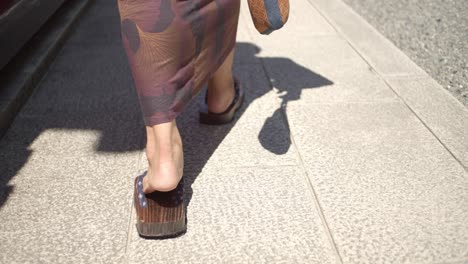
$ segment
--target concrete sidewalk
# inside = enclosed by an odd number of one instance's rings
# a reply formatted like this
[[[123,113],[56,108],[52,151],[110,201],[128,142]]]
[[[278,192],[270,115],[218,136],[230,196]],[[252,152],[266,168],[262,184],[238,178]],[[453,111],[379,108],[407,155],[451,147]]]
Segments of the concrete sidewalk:
[[[129,69],[120,41],[119,20],[115,1],[95,1],[78,24],[46,75],[1,142],[0,149],[0,263],[361,263],[468,263],[468,139],[468,113],[465,108],[400,51],[340,0],[292,0],[289,23],[282,29],[269,36],[259,35],[253,27],[246,2],[242,2],[234,71],[246,88],[246,100],[238,120],[233,124],[217,127],[198,124],[197,107],[202,98],[201,92],[177,120],[184,144],[188,231],[182,237],[165,240],[146,240],[139,238],[135,229],[135,214],[132,204],[133,178],[146,169],[144,150],[145,132]]]

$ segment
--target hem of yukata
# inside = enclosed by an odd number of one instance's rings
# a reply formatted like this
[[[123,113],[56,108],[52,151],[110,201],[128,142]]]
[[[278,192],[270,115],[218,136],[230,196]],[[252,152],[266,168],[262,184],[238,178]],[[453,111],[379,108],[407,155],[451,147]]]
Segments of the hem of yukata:
[[[171,111],[167,112],[163,115],[157,116],[144,116],[143,119],[146,126],[152,126],[157,125],[162,123],[171,122],[179,116],[185,109],[187,104],[186,102],[178,112]],[[224,62],[229,54],[236,46],[237,41],[233,40],[227,47],[224,52],[220,57],[220,59],[217,64],[211,72],[205,77],[201,83],[200,87],[204,86],[216,71]],[[194,87],[193,92],[189,101],[193,100],[193,98],[197,96],[201,89],[197,87]]]
[[[169,113],[168,113],[163,116],[147,116],[143,117],[144,122],[146,126],[152,126],[157,125],[163,123],[172,122],[175,118],[176,120],[177,116],[182,112],[171,112]]]

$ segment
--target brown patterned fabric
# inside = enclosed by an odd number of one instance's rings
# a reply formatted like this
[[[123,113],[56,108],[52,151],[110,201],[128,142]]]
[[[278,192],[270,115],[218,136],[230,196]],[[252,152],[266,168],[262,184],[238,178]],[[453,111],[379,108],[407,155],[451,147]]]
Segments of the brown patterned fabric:
[[[223,62],[235,45],[240,6],[240,0],[118,0],[118,5],[121,22],[122,41],[131,69],[145,124],[149,126],[172,121],[181,113],[192,98],[198,94],[202,87]]]

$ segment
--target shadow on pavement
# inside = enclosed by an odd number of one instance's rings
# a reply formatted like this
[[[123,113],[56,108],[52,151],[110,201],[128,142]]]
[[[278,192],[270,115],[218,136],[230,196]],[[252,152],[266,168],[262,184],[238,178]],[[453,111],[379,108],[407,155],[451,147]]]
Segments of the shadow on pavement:
[[[91,131],[100,135],[100,139],[95,146],[95,153],[116,153],[143,150],[145,146],[145,130],[130,71],[120,41],[118,15],[114,4],[101,3],[110,9],[104,17],[97,4],[93,3],[70,36],[59,55],[27,103],[16,118],[10,129],[0,141],[0,208],[4,205],[10,195],[15,189],[11,181],[24,166],[32,156],[31,144],[47,130]],[[257,138],[264,148],[278,155],[286,153],[290,146],[290,133],[277,133],[278,128],[289,130],[284,109],[289,101],[300,100],[302,89],[317,88],[332,84],[330,80],[299,65],[287,58],[260,58],[265,66],[275,68],[281,73],[277,76],[269,72],[270,83],[264,81],[266,87],[246,87],[246,97],[242,108],[237,115],[236,120],[242,115],[251,102],[271,90],[271,85],[275,86],[282,100],[281,107],[272,113],[265,122]],[[197,108],[205,89],[202,89],[178,118],[177,122],[183,138],[186,180],[190,200],[192,193],[191,186],[209,159],[236,122],[221,126],[202,125],[198,123]],[[255,59],[260,48],[253,44],[241,42],[236,45],[236,56]],[[62,153],[73,153],[76,149],[58,149],[52,148],[44,150],[54,154],[45,158],[57,157],[53,162],[59,163]],[[67,148],[66,137],[51,140],[66,141],[53,143]],[[47,167],[52,164],[44,164],[47,177],[60,177],[47,172]],[[93,32],[89,32],[90,25],[94,25]],[[84,38],[78,44],[74,42],[79,38]],[[243,69],[251,67],[247,63]],[[239,77],[242,82],[242,73]]]
[[[177,121],[178,126],[183,140],[185,164],[184,168],[185,186],[189,187],[187,200],[190,202],[193,192],[191,187],[207,162],[232,128],[236,125],[237,121],[244,113],[251,103],[271,90],[273,85],[276,90],[281,101],[280,107],[273,112],[264,122],[258,136],[258,140],[264,148],[273,153],[280,155],[287,153],[291,144],[288,121],[285,112],[288,102],[300,99],[302,90],[322,87],[334,84],[330,80],[302,66],[287,58],[272,57],[274,58],[261,58],[264,65],[275,68],[275,72],[280,72],[279,76],[268,74],[269,82],[259,82],[266,87],[249,87],[242,72],[237,75],[244,86],[246,94],[243,106],[236,115],[236,119],[230,124],[218,126],[203,125],[198,123],[197,109],[196,105],[202,102],[206,87],[197,95]],[[260,52],[260,48],[253,43],[237,42],[235,56],[250,59],[256,58],[256,54]],[[253,64],[245,64],[248,67],[257,67]],[[239,137],[239,141],[244,140]]]

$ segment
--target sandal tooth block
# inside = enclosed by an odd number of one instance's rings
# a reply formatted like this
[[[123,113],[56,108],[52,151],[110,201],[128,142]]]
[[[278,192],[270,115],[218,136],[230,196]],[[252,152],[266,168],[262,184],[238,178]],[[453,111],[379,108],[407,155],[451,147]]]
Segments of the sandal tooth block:
[[[137,219],[136,227],[140,236],[146,238],[153,238],[174,236],[182,233],[186,231],[186,224],[185,207],[183,199],[184,193],[184,177],[180,180],[178,185],[175,189],[168,192],[163,192],[157,191],[147,194],[143,193],[142,186],[143,178],[147,172],[146,172],[135,179],[134,197],[134,205],[136,209]]]
[[[145,238],[160,237],[164,237],[175,236],[186,231],[186,224],[185,218],[180,220],[172,222],[160,223],[145,223],[140,221],[136,224],[137,230],[140,236]]]

